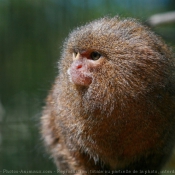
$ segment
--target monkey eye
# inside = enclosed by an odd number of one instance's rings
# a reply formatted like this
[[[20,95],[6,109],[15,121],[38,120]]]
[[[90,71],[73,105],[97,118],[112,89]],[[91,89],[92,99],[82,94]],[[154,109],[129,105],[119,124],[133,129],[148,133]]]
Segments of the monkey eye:
[[[90,56],[91,60],[98,60],[101,56],[101,54],[97,52],[95,52],[95,51],[91,53]]]
[[[78,53],[77,52],[73,52],[73,58],[75,58],[76,57]]]
[[[73,56],[76,57],[78,53],[78,49],[74,49],[73,52]]]

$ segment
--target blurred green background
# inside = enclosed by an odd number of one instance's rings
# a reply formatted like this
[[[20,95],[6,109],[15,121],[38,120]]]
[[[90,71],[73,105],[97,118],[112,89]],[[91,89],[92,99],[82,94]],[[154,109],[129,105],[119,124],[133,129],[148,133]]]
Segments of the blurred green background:
[[[83,0],[0,0],[0,174],[3,174],[3,170],[9,170],[8,174],[14,174],[14,170],[19,171],[21,170],[26,171],[28,170],[53,171],[46,174],[56,174],[56,168],[45,151],[39,133],[39,119],[41,115],[42,108],[44,105],[44,101],[58,71],[57,64],[64,39],[72,29],[94,19],[108,15],[112,16],[119,15],[123,17],[134,17],[145,23],[150,16],[157,13],[161,13],[175,10],[175,0]],[[165,39],[167,43],[173,47],[175,46],[175,23],[156,26],[152,29]],[[175,169],[175,159],[172,159],[165,168],[166,170]],[[21,174],[32,174],[27,172]],[[18,171],[16,174],[20,174]]]

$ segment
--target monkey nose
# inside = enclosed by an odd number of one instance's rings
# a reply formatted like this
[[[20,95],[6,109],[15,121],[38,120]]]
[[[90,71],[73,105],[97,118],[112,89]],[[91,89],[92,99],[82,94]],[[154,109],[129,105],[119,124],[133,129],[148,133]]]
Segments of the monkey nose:
[[[78,69],[82,68],[82,64],[78,64],[76,67],[76,69]]]
[[[73,65],[74,63],[74,68],[77,70],[82,68],[83,66],[83,65],[82,61],[78,60],[74,61]]]

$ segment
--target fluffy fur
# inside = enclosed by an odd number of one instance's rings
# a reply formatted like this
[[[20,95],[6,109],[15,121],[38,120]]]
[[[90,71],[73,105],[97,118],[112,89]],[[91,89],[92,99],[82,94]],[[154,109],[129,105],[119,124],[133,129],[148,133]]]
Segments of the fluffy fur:
[[[59,66],[59,74],[51,91],[47,99],[47,103],[41,119],[42,127],[42,136],[46,145],[49,149],[54,160],[59,169],[66,171],[67,174],[86,174],[90,173],[96,174],[98,169],[105,174],[105,170],[111,171],[126,170],[154,170],[158,172],[170,156],[174,143],[175,119],[174,64],[173,55],[165,43],[146,27],[142,25],[134,19],[120,19],[118,16],[113,18],[103,18],[92,22],[73,31],[65,42]],[[72,57],[73,49],[91,49],[102,53],[105,59],[99,68],[91,70],[93,77],[92,83],[87,87],[78,86],[72,83],[67,72],[72,64]]]

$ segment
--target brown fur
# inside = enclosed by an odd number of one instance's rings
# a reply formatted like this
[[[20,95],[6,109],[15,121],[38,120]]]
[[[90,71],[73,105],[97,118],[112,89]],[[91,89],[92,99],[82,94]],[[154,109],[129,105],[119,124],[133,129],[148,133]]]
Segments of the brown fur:
[[[154,170],[158,172],[167,160],[171,153],[174,143],[175,119],[174,66],[173,55],[164,42],[148,29],[133,19],[122,19],[115,17],[113,18],[103,18],[92,22],[73,31],[65,42],[63,51],[59,67],[59,74],[51,91],[41,120],[42,124],[42,135],[46,145],[49,149],[59,169],[74,174],[92,174],[91,170],[101,170],[105,174],[105,170],[111,171],[114,170]],[[91,84],[87,87],[78,86],[69,81],[69,77],[67,71],[72,63],[72,54],[74,48],[83,49],[90,49],[98,51],[106,57],[100,67],[92,70],[93,80]],[[96,171],[93,174],[97,174]]]

